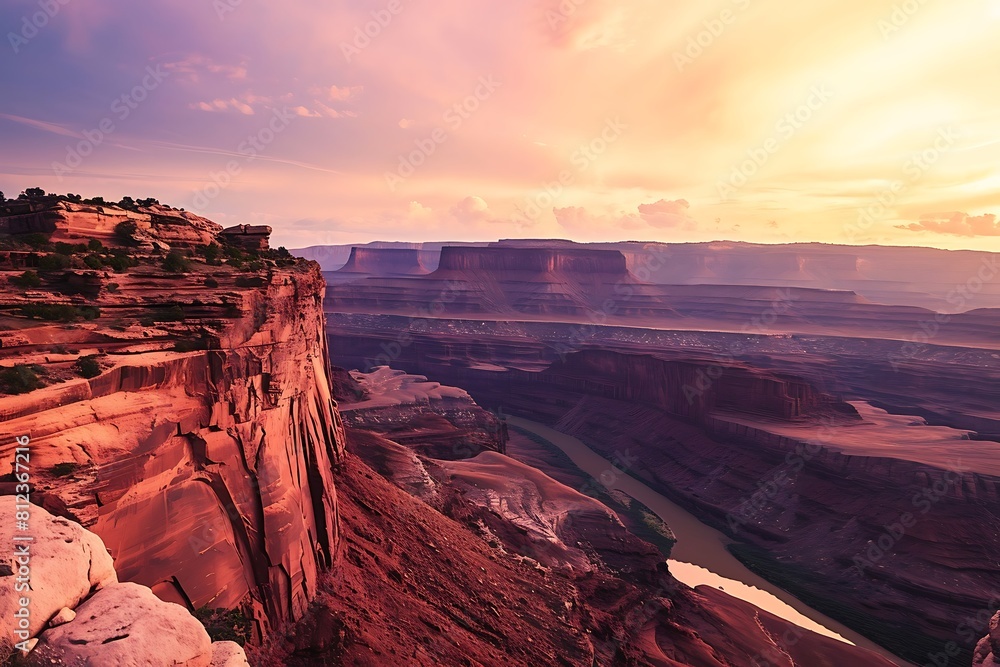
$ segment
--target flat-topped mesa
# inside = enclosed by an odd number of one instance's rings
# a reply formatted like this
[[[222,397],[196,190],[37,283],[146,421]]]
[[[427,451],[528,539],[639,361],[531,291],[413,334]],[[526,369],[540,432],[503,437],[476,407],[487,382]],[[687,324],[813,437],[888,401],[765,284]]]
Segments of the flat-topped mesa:
[[[247,250],[256,251],[269,250],[269,237],[272,232],[272,227],[264,225],[250,225],[242,224],[227,228],[221,231],[222,238],[232,245],[237,245]]]
[[[598,250],[571,248],[549,248],[529,247],[525,248],[501,247],[475,248],[445,246],[442,250],[438,274],[450,272],[474,272],[485,271],[497,274],[509,272],[583,274],[590,275],[598,274],[624,278],[629,276],[624,254],[615,250]]]
[[[377,276],[408,275],[421,275],[429,273],[428,269],[421,263],[420,249],[392,248],[354,247],[346,264],[337,272],[363,274]]]

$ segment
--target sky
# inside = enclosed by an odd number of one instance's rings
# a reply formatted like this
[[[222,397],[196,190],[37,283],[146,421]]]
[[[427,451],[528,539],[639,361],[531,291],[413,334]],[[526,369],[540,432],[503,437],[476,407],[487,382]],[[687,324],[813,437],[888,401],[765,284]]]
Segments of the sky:
[[[504,3],[481,0],[206,0],[198,2],[83,0],[5,0],[0,7],[0,188],[9,198],[28,187],[109,198],[152,197],[221,222],[272,225],[275,243],[291,247],[387,240],[491,240],[501,238],[568,238],[580,241],[638,240],[869,243],[1000,250],[1000,89],[996,67],[1000,59],[1000,0],[811,0],[807,3],[772,0],[508,0]]]

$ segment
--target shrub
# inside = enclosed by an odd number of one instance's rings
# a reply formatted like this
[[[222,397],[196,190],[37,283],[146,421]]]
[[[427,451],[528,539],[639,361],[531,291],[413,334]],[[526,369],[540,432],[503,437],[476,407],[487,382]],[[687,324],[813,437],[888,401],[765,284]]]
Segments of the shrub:
[[[94,254],[90,254],[84,258],[84,263],[87,267],[95,270],[99,270],[104,267],[104,263],[100,255]]]
[[[135,236],[138,230],[136,223],[130,220],[119,222],[115,227],[115,235],[118,241],[124,245],[131,246],[138,245]]]
[[[71,263],[71,258],[64,254],[57,253],[44,255],[39,260],[39,269],[42,271],[55,271],[64,270],[70,267]]]
[[[35,249],[40,249],[48,245],[49,241],[49,237],[47,235],[40,233],[30,233],[28,234],[20,235],[15,238]]]
[[[115,293],[119,290],[120,286],[117,282],[109,282],[106,286],[107,291],[110,293]]]
[[[11,280],[14,284],[24,288],[35,288],[41,286],[41,279],[35,271],[28,270],[18,277],[11,278]]]
[[[87,249],[93,252],[99,252],[104,250],[104,245],[100,240],[94,239],[90,239],[87,245]]]
[[[71,244],[63,242],[57,242],[54,246],[55,251],[60,254],[67,255],[72,255],[75,253],[87,252],[87,246],[84,244]]]
[[[253,625],[252,619],[247,617],[240,609],[229,610],[221,608],[212,609],[206,606],[195,610],[194,615],[205,627],[213,642],[220,641],[232,641],[242,646],[250,639]]]
[[[116,273],[123,273],[130,267],[137,265],[137,261],[128,256],[123,253],[116,253],[106,262]]]
[[[77,309],[79,315],[88,321],[98,319],[100,316],[100,310],[98,307],[90,306],[84,306]]]
[[[25,365],[15,365],[14,367],[0,370],[0,391],[9,394],[21,394],[28,393],[45,385],[38,377],[36,368]]]
[[[208,288],[213,289],[217,288],[219,285],[218,281],[212,277],[207,277],[204,281],[204,285]]]
[[[80,468],[80,464],[73,462],[61,462],[53,466],[51,470],[52,474],[57,477],[65,477],[73,473]]]
[[[221,249],[219,245],[215,243],[211,243],[203,249],[203,254],[207,264],[214,265],[220,264],[219,259],[221,253]]]
[[[79,358],[74,365],[74,369],[81,377],[89,379],[100,375],[102,371],[100,366],[93,355]]]
[[[186,320],[186,315],[183,309],[178,305],[173,305],[165,310],[163,313],[154,316],[155,321],[162,322],[177,322]]]
[[[180,273],[190,271],[190,261],[180,250],[171,250],[164,259],[162,263],[162,268],[167,271],[175,273]]]
[[[49,321],[73,322],[80,317],[80,313],[78,309],[70,305],[52,304],[27,304],[20,308],[21,315],[30,319],[39,319]]]

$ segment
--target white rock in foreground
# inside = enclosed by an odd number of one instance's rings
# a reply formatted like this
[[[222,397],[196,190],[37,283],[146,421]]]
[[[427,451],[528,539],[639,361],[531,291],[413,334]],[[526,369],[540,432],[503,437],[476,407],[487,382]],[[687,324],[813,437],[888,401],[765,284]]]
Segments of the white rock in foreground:
[[[103,588],[76,609],[77,614],[74,620],[42,633],[38,646],[28,657],[29,665],[46,665],[59,664],[83,667],[173,667],[180,664],[189,667],[210,667],[213,663],[213,648],[211,640],[202,624],[183,607],[160,600],[147,587],[132,583],[122,583]]]
[[[230,641],[220,641],[212,644],[212,654],[211,667],[250,667],[244,650],[240,645]]]
[[[19,530],[16,519],[16,496],[0,496],[0,542],[4,547],[0,552],[0,634],[21,641],[28,638],[16,634],[17,629],[23,631],[16,616],[22,596],[30,599],[27,631],[32,638],[42,631],[52,617],[65,607],[74,608],[96,588],[118,582],[113,563],[101,539],[78,524],[61,517],[55,517],[41,507],[29,505],[28,530]],[[19,590],[19,575],[24,573],[23,567],[30,571],[31,590]],[[27,548],[27,555],[21,552]]]

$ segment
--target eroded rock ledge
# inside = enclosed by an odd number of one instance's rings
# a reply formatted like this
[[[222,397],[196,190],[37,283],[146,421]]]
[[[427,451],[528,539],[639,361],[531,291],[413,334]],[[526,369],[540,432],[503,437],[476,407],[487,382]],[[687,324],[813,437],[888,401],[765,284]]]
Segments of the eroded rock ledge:
[[[159,598],[197,608],[239,608],[255,621],[260,636],[302,616],[315,594],[319,572],[331,566],[338,547],[337,508],[333,471],[343,452],[344,432],[332,395],[322,309],[324,283],[317,265],[266,249],[266,238],[253,247],[228,241],[220,225],[159,205],[138,211],[43,201],[25,218],[8,218],[0,233],[22,224],[24,234],[5,237],[10,257],[0,256],[0,282],[7,282],[0,303],[0,369],[27,368],[41,385],[21,395],[0,394],[0,459],[13,461],[14,436],[29,436],[35,498],[79,521],[102,538],[114,557],[120,578],[150,587]],[[65,272],[83,276],[96,288],[84,293],[67,292],[63,269],[46,271],[52,257],[67,253],[72,264]],[[30,318],[38,303],[64,305],[71,324]],[[19,285],[25,267],[37,266],[41,277],[33,291]],[[45,244],[33,251],[18,251],[19,239],[42,237]],[[123,256],[132,258],[125,268],[99,265]],[[85,375],[79,371],[87,358],[93,362]]]

